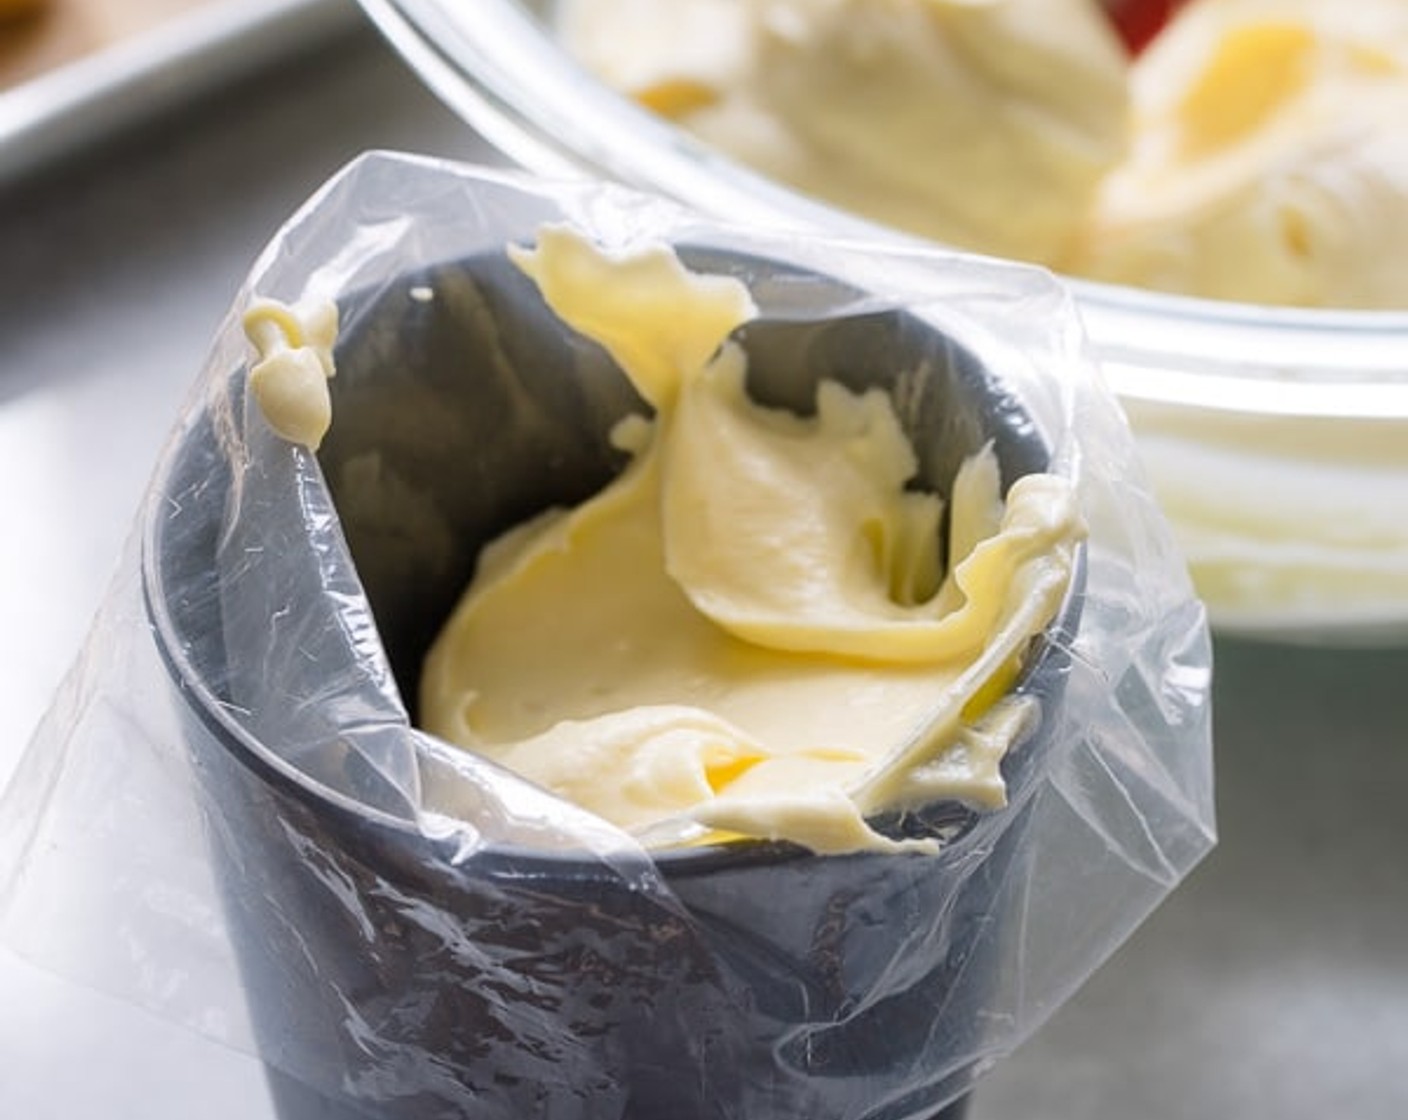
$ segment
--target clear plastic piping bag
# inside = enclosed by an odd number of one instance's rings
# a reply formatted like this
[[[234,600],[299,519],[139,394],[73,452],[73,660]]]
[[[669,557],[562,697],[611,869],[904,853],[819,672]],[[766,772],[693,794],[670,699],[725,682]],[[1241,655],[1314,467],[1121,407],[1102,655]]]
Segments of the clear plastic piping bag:
[[[1145,482],[1122,414],[1089,358],[1070,298],[1046,273],[971,257],[728,227],[614,186],[553,182],[408,156],[373,152],[344,168],[275,236],[235,298],[134,522],[130,543],[89,637],[0,804],[0,938],[46,968],[141,1005],[269,1063],[283,1116],[307,1115],[309,1100],[344,1116],[874,1120],[932,1116],[1046,1020],[1212,846],[1209,642],[1202,609]],[[547,221],[568,221],[610,246],[661,240],[746,280],[763,316],[813,339],[818,361],[845,343],[832,324],[870,324],[855,353],[921,355],[934,391],[909,393],[917,432],[949,393],[976,393],[947,437],[962,443],[992,424],[1075,482],[1088,528],[1081,582],[1020,685],[1038,700],[1040,719],[1006,759],[1007,808],[957,814],[939,853],[823,855],[764,841],[661,853],[493,764],[413,729],[404,697],[430,636],[469,577],[483,536],[554,502],[580,501],[621,467],[605,431],[638,403],[608,360],[550,320],[503,254]],[[332,432],[317,455],[276,438],[246,399],[241,313],[253,297],[334,299],[342,316]],[[952,468],[940,443],[919,455],[938,477]]]

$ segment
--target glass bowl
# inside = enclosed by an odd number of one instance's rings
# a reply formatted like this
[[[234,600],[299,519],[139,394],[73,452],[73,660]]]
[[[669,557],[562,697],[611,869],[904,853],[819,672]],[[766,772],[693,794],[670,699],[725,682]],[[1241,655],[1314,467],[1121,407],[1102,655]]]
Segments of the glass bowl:
[[[1170,516],[1214,625],[1220,632],[1282,640],[1354,645],[1408,640],[1408,312],[1311,311],[1209,301],[1072,279],[1091,343],[1137,432],[1152,482]],[[552,0],[361,0],[372,19],[433,91],[509,158],[543,176],[593,175],[649,189],[709,214],[744,222],[914,243],[915,238],[815,201],[758,175],[606,87],[578,65],[552,37]]]

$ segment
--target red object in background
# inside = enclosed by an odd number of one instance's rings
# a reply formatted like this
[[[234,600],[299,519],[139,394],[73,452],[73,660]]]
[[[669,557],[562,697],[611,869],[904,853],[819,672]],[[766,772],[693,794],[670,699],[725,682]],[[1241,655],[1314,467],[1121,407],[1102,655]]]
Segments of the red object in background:
[[[1132,55],[1140,53],[1155,37],[1185,0],[1102,0],[1105,11]]]

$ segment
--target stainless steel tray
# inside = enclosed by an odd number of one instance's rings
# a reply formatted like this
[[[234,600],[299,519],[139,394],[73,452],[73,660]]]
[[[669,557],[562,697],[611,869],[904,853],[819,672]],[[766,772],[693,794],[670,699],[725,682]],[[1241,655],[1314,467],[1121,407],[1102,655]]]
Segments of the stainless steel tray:
[[[0,188],[7,185],[88,144],[295,53],[361,25],[363,18],[352,0],[213,0],[0,92]]]

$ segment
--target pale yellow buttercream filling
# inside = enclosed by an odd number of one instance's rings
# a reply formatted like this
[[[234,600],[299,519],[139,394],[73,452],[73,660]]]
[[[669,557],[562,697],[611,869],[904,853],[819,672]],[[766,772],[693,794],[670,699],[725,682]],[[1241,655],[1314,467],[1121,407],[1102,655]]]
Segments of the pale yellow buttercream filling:
[[[419,717],[426,730],[488,756],[656,845],[726,833],[790,839],[824,852],[896,846],[865,823],[872,812],[955,796],[985,807],[1003,804],[999,759],[1030,713],[1003,695],[1029,639],[1052,618],[1066,591],[1081,523],[1070,483],[1051,474],[1023,477],[1001,501],[992,451],[973,456],[954,485],[951,538],[967,550],[945,574],[939,558],[941,500],[906,489],[916,462],[887,395],[822,383],[813,417],[754,405],[743,390],[745,356],[729,333],[756,313],[745,287],[734,279],[692,274],[664,247],[611,257],[569,230],[544,228],[536,251],[514,253],[560,318],[610,351],[656,411],[618,423],[613,438],[633,456],[627,470],[594,497],[570,510],[552,510],[502,536],[484,549],[475,578],[426,659]]]
[[[597,0],[562,0],[557,26],[568,48],[605,80],[751,166],[829,202],[954,246],[1041,263],[1071,275],[1213,298],[1288,305],[1374,309],[1408,307],[1408,37],[1408,5],[1401,0],[1191,0],[1139,58],[1127,57],[1096,0]]]
[[[1408,136],[1408,5],[1394,0],[1198,0],[1159,38],[1132,71],[1133,139],[1128,156],[1106,178],[1067,259],[1058,263],[1072,273],[1119,283],[1207,297],[1272,304],[1375,309],[1408,307]]]
[[[1100,10],[1088,0],[743,0],[572,0],[560,5],[559,27],[570,49],[610,83],[765,173],[838,205],[964,248],[1048,261],[1062,256],[1103,175],[1124,151],[1128,97],[1122,48]]]
[[[263,297],[253,301],[243,315],[243,328],[257,355],[248,375],[248,387],[270,427],[284,439],[316,450],[330,427],[332,414],[328,380],[335,375],[333,350],[337,336],[339,318],[336,305],[329,300],[312,300],[292,305]]]

